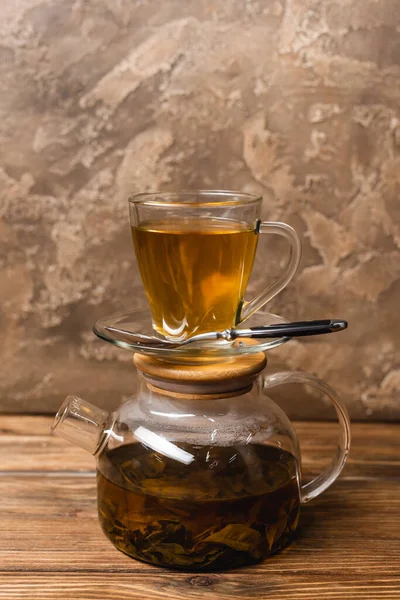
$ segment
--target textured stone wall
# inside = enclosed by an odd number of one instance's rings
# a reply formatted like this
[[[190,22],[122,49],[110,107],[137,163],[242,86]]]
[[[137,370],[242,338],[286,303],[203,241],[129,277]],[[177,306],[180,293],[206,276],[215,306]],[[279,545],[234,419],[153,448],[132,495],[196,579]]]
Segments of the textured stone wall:
[[[69,391],[110,407],[128,394],[136,381],[129,355],[97,340],[90,331],[95,320],[104,314],[145,305],[131,244],[126,201],[128,193],[153,189],[206,188],[240,189],[265,195],[265,216],[290,222],[300,233],[304,249],[301,268],[290,286],[269,305],[270,310],[292,320],[334,316],[348,318],[351,328],[345,333],[289,344],[270,353],[272,367],[308,370],[327,380],[343,395],[354,417],[399,418],[400,367],[398,363],[400,282],[400,5],[398,0],[222,0],[2,0],[0,19],[0,144],[1,394],[1,409],[9,411],[53,411]],[[278,270],[285,248],[262,243],[250,289]],[[313,403],[292,399],[292,412],[305,416],[321,414]]]

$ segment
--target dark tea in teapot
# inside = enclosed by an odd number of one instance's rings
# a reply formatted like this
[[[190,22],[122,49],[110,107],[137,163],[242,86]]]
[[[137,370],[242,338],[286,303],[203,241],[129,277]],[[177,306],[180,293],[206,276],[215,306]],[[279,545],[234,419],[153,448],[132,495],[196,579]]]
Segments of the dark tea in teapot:
[[[98,502],[100,522],[106,534],[117,548],[131,556],[157,565],[196,570],[221,569],[254,563],[277,551],[290,541],[297,526],[300,506],[297,461],[291,454],[274,446],[250,444],[241,446],[197,446],[186,443],[178,446],[196,459],[188,465],[156,452],[139,443],[134,442],[102,453],[98,463]]]

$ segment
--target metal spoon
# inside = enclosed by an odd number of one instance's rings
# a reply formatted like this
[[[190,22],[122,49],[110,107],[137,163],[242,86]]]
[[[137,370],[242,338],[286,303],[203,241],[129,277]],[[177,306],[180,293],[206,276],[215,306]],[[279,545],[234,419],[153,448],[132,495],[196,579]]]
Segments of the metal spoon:
[[[132,332],[112,326],[105,326],[104,329],[111,333],[115,339],[127,343],[140,345],[141,344],[154,347],[175,349],[190,344],[198,342],[205,342],[221,340],[229,341],[233,341],[239,338],[268,338],[309,336],[330,333],[346,329],[348,325],[347,321],[334,319],[329,319],[325,320],[317,320],[252,327],[247,329],[227,329],[221,332],[209,332],[193,336],[185,340],[177,342],[137,333]]]

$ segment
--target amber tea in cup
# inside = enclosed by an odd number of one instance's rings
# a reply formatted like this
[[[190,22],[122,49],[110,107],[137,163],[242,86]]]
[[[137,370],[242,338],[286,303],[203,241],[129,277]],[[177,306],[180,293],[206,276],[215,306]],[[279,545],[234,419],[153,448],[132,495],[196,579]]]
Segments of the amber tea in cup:
[[[237,311],[243,300],[253,263],[258,240],[257,232],[244,224],[221,219],[215,221],[204,218],[191,218],[180,223],[176,221],[156,221],[143,224],[139,227],[132,227],[133,240],[143,282],[147,295],[153,319],[153,325],[158,332],[171,336],[186,336],[207,331],[224,329],[227,325],[235,323]]]
[[[224,329],[236,325],[246,319],[280,291],[292,277],[297,268],[300,256],[300,244],[297,235],[291,227],[283,223],[263,222],[259,220],[261,197],[233,192],[213,191],[142,194],[130,198],[130,214],[134,247],[144,287],[150,307],[154,330],[171,339],[184,339],[195,334]],[[282,276],[249,303],[243,300],[253,266],[259,234],[265,230],[282,235],[288,239],[291,248],[288,265]]]

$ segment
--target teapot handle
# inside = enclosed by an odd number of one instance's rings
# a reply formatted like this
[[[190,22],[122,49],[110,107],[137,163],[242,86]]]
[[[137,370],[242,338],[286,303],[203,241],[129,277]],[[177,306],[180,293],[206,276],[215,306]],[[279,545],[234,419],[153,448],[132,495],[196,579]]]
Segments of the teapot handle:
[[[340,401],[335,391],[327,384],[321,380],[311,375],[300,372],[281,372],[264,376],[264,389],[288,383],[296,383],[309,385],[321,391],[330,399],[334,406],[340,426],[340,433],[336,453],[331,465],[322,473],[306,484],[301,486],[300,490],[302,503],[306,503],[319,495],[327,489],[336,479],[342,471],[348,455],[350,447],[350,421],[345,407]]]

